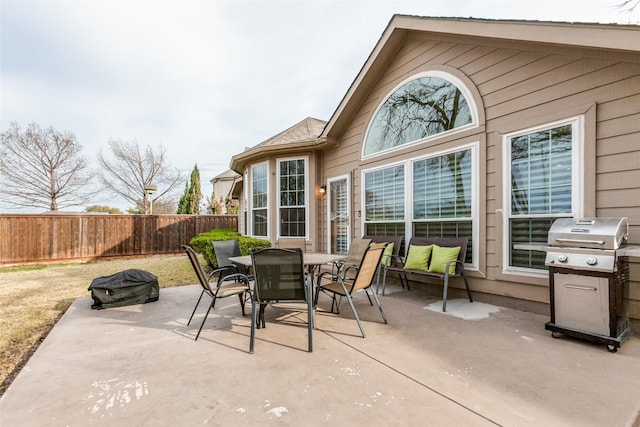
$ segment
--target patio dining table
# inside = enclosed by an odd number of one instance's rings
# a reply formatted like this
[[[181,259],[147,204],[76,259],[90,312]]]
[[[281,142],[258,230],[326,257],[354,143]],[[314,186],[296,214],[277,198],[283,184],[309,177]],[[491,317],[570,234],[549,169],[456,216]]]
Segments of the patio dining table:
[[[317,274],[321,266],[326,265],[346,259],[347,255],[345,254],[337,254],[317,252],[303,252],[303,264],[307,270],[307,284],[309,295],[313,295],[314,287],[317,283],[314,283],[314,278]],[[243,256],[230,257],[228,261],[247,267],[252,267],[252,260],[251,255],[245,255]],[[314,311],[315,313],[315,306],[317,301],[313,301]]]
[[[329,264],[346,259],[346,254],[337,254],[317,252],[303,252],[303,263],[307,270],[308,278],[308,282],[311,286],[311,290],[313,290],[313,278],[321,266]],[[252,259],[250,255],[246,255],[242,256],[230,257],[229,260],[234,263],[248,267],[252,267]]]

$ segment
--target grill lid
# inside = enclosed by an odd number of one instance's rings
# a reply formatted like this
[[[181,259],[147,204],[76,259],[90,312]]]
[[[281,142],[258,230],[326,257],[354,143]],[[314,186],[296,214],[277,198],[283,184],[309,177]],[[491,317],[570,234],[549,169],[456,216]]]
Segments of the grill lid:
[[[601,218],[584,218],[580,219],[572,218],[560,218],[554,221],[548,233],[548,244],[553,246],[574,247],[615,250],[626,243],[629,230],[628,219],[625,217],[621,218],[615,217],[603,217]]]

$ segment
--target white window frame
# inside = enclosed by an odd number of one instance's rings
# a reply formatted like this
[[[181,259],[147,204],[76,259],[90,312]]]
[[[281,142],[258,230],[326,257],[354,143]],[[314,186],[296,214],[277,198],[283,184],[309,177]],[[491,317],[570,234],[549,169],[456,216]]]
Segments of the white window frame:
[[[405,231],[405,235],[407,232],[406,228],[407,218],[410,212],[407,208],[407,201],[410,193],[408,193],[407,176],[407,172],[409,165],[407,160],[404,160],[379,166],[372,168],[362,170],[360,179],[361,185],[360,198],[361,196],[360,224],[360,228],[364,234],[365,230],[366,220],[366,202],[365,179],[365,175],[368,173],[391,168],[397,166],[404,165],[404,189],[405,211],[404,217]],[[406,236],[407,242],[410,237]]]
[[[582,195],[584,191],[584,166],[585,122],[584,114],[521,130],[503,135],[503,184],[503,211],[504,215],[503,228],[502,256],[503,274],[536,277],[548,277],[548,272],[544,270],[510,266],[508,264],[510,257],[510,223],[512,218],[524,218],[524,216],[512,216],[511,205],[511,139],[517,137],[566,125],[572,125],[572,188],[571,201],[572,211],[568,213],[556,214],[537,214],[525,216],[529,218],[565,217],[573,217],[578,218],[583,216],[584,208],[584,199]]]
[[[362,184],[361,199],[362,214],[360,220],[360,224],[361,230],[365,230],[365,217],[366,203],[364,191],[365,174],[371,172],[381,170],[400,165],[404,165],[404,180],[405,186],[404,190],[405,210],[404,226],[405,228],[405,249],[408,248],[408,244],[413,234],[413,224],[415,216],[413,210],[413,166],[414,162],[430,158],[437,157],[451,153],[466,150],[471,150],[472,160],[472,179],[471,183],[472,189],[471,215],[472,227],[472,260],[471,264],[465,263],[465,269],[472,271],[479,271],[479,234],[480,230],[479,193],[479,141],[471,143],[460,145],[448,150],[439,151],[417,157],[409,158],[399,162],[395,162],[372,168],[362,170],[360,180]]]
[[[413,223],[416,222],[415,216],[413,199],[413,167],[415,162],[431,158],[439,157],[460,151],[471,150],[471,214],[472,234],[471,238],[472,246],[472,259],[471,264],[465,263],[465,269],[472,270],[479,270],[479,175],[479,161],[478,150],[479,142],[477,141],[472,143],[461,145],[448,150],[439,151],[423,156],[410,159],[410,167],[407,173],[409,177],[406,200],[410,200],[408,220],[405,228],[408,234],[413,235]]]
[[[278,239],[298,239],[303,238],[308,241],[309,231],[309,219],[310,215],[309,200],[309,190],[310,186],[309,179],[309,156],[297,156],[295,157],[291,157],[277,158],[276,161],[277,174],[276,185],[276,198],[277,224],[278,224],[276,232]],[[304,160],[304,166],[305,186],[304,190],[305,194],[305,200],[304,204],[305,212],[305,236],[280,236],[280,226],[279,226],[281,219],[280,211],[281,213],[280,195],[281,187],[280,183],[281,173],[280,167],[282,161],[291,161],[294,160]]]
[[[243,183],[243,202],[244,224],[244,235],[250,235],[250,231],[249,210],[250,212],[249,205],[249,197],[250,189],[249,172],[250,168],[248,168],[244,171],[243,178],[244,182]]]
[[[270,203],[269,204],[270,194],[269,190],[270,188],[270,178],[269,163],[266,161],[261,163],[252,164],[249,168],[250,173],[249,174],[249,187],[250,185],[249,194],[249,198],[250,206],[248,218],[249,226],[249,236],[269,240],[270,233],[269,218],[271,218]],[[266,166],[267,192],[267,203],[266,207],[267,215],[267,236],[254,235],[253,222],[253,213],[254,209],[253,202],[253,173],[255,169],[262,166]]]
[[[464,83],[457,77],[449,73],[438,70],[431,70],[413,75],[402,81],[388,92],[375,110],[370,119],[366,129],[361,149],[361,159],[369,159],[388,154],[390,152],[404,149],[433,140],[463,132],[479,126],[478,109],[472,94]],[[365,153],[366,143],[372,126],[380,110],[384,105],[388,98],[403,86],[414,80],[426,77],[434,77],[443,79],[449,81],[457,87],[465,98],[468,104],[471,116],[471,123],[417,140],[383,150],[367,155]]]

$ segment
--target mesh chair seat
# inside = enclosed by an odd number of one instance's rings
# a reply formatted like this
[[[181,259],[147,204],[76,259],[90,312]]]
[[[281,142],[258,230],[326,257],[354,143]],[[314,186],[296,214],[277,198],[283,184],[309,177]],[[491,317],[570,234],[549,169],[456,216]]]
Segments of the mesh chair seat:
[[[224,298],[232,295],[241,294],[247,291],[247,285],[243,282],[227,281],[222,284],[218,287],[211,290],[216,296],[218,298]]]

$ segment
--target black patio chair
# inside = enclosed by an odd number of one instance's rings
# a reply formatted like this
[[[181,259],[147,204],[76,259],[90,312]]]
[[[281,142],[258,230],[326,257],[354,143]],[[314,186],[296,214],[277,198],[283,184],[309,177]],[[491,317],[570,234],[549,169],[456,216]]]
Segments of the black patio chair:
[[[197,340],[210,311],[214,308],[217,299],[231,296],[238,295],[241,307],[243,317],[245,313],[244,304],[250,297],[250,291],[249,280],[247,276],[241,273],[230,273],[228,268],[220,268],[213,271],[207,277],[200,263],[196,252],[190,247],[186,245],[180,246],[186,253],[202,287],[202,291],[187,324],[189,325],[204,294],[208,294],[212,299],[195,338]],[[212,285],[212,281],[215,281],[215,285]]]
[[[282,303],[303,302],[307,305],[308,321],[308,351],[312,353],[312,345],[313,313],[311,292],[307,292],[307,286],[303,261],[303,254],[300,248],[289,249],[273,248],[266,248],[251,251],[254,276],[254,286],[252,304],[252,316],[250,346],[250,353],[254,352],[255,329],[266,326],[264,313],[267,303]],[[259,306],[259,314],[255,312]]]
[[[243,265],[238,265],[231,262],[229,258],[241,255],[239,244],[237,240],[225,240],[223,241],[212,241],[212,245],[218,266],[218,269],[227,269],[226,274],[231,274],[238,273],[245,274],[249,279],[250,281],[254,279],[250,273],[250,268],[248,268]]]

